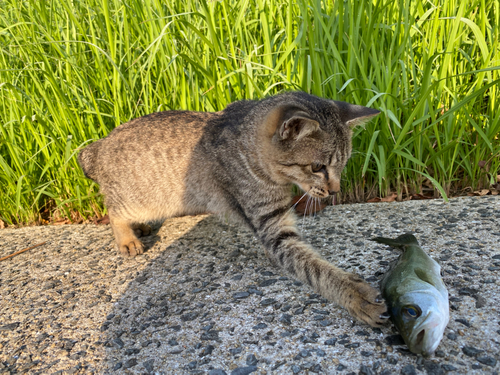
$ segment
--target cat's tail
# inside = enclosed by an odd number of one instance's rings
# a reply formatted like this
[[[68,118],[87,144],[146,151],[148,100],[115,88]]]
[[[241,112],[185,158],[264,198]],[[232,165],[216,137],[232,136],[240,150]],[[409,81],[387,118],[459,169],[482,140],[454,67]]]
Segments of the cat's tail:
[[[78,155],[78,161],[84,173],[85,177],[97,181],[97,173],[96,169],[97,165],[97,156],[99,149],[99,142],[97,141],[85,147]]]

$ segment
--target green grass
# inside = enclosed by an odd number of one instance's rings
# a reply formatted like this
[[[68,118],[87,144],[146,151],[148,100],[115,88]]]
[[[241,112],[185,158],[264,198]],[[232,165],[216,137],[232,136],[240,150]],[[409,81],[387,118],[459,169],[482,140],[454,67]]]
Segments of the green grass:
[[[393,189],[402,197],[404,193],[421,192],[425,183],[431,181],[437,194],[448,194],[455,189],[488,187],[495,180],[500,168],[499,42],[500,8],[497,0],[438,0],[434,2],[399,0],[296,1],[234,0],[208,1],[108,0],[39,1],[0,0],[0,219],[9,224],[38,222],[49,214],[75,220],[102,214],[104,210],[97,185],[84,178],[75,157],[79,149],[96,139],[106,136],[114,127],[135,117],[161,110],[180,109],[215,111],[238,99],[255,99],[289,90],[302,90],[321,96],[371,106],[383,112],[376,120],[356,130],[353,144],[355,152],[345,171],[343,187],[344,199],[362,200],[369,196],[385,196]]]

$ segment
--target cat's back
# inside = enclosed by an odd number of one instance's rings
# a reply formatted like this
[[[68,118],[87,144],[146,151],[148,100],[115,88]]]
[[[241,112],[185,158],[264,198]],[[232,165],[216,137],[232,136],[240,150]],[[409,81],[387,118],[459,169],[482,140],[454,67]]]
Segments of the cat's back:
[[[108,136],[93,143],[82,150],[77,158],[86,176],[100,183],[107,176],[120,172],[125,168],[129,171],[147,164],[162,167],[161,163],[179,162],[183,159],[188,159],[204,131],[208,123],[220,116],[220,112],[168,111],[163,111],[136,118],[113,129]]]
[[[117,127],[111,131],[109,135],[100,141],[114,142],[117,139],[125,137],[130,141],[138,140],[144,137],[149,137],[153,135],[160,136],[178,137],[187,138],[192,135],[195,136],[204,129],[210,120],[219,116],[220,112],[209,112],[179,111],[174,110],[170,111],[157,112],[134,119]]]
[[[118,150],[123,149],[127,144],[132,146],[147,142],[148,148],[154,147],[158,145],[164,147],[166,142],[174,142],[168,146],[176,147],[183,144],[196,142],[206,126],[211,120],[219,116],[220,112],[169,111],[168,111],[154,113],[133,119],[115,128],[105,137],[95,142],[91,145],[100,145],[101,151],[118,148]]]

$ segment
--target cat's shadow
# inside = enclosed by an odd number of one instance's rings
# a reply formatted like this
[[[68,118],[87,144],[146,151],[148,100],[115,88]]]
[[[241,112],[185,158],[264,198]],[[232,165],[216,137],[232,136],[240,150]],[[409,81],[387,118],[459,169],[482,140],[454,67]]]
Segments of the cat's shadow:
[[[242,314],[244,310],[256,309],[261,312],[266,307],[259,305],[263,299],[275,296],[279,287],[297,290],[304,288],[310,291],[308,287],[296,285],[268,261],[260,244],[251,232],[237,225],[222,223],[218,217],[208,216],[194,223],[192,219],[177,218],[154,224],[151,235],[141,237],[147,249],[144,256],[147,260],[129,282],[128,286],[107,314],[121,319],[109,321],[105,328],[106,367],[118,371],[127,365],[128,353],[140,347],[141,356],[146,362],[137,364],[137,370],[151,366],[157,371],[177,367],[178,353],[190,358],[181,362],[184,367],[189,362],[197,361],[197,370],[208,370],[210,365],[203,353],[204,348],[211,345],[215,353],[222,350],[222,335],[231,334],[242,346],[244,337],[238,337],[239,329],[233,330],[242,322],[232,317],[235,311],[242,311],[238,316],[243,317],[254,325],[261,323],[256,313]],[[272,279],[267,287],[258,287],[259,282]],[[115,345],[118,336],[125,345],[121,347]],[[236,299],[235,295],[240,292],[244,293]],[[180,372],[191,370],[187,367]],[[185,225],[189,221],[195,225]]]
[[[146,253],[156,245],[161,239],[159,233],[165,220],[164,220],[152,222],[145,223],[150,226],[151,230],[151,233],[147,235],[143,235],[139,237],[144,246],[144,252]]]

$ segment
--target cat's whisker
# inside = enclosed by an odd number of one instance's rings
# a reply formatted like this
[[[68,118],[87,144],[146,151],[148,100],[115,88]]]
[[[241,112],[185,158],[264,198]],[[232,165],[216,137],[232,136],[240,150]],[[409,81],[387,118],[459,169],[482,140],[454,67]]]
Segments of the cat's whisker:
[[[299,202],[305,197],[303,196],[306,196],[311,189],[308,190],[308,191],[304,193],[301,197],[292,207],[292,209],[296,207]]]
[[[286,213],[286,214],[282,216],[280,220],[279,219],[278,224],[287,217],[290,212],[294,210],[300,201],[308,194],[311,189],[308,190],[308,191],[304,193],[298,201],[290,207],[290,208]]]
[[[301,228],[301,232],[303,232],[304,226],[304,222],[306,214],[307,209],[309,202],[310,197],[308,196],[306,201],[303,213],[302,220]]]
[[[309,203],[310,197],[307,197],[304,208],[303,213],[303,219],[305,216],[305,214],[307,210],[307,207]]]
[[[308,211],[310,210],[313,202],[314,198],[308,196],[306,203],[306,204],[303,216],[301,231],[304,232],[304,226],[306,219]]]

